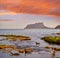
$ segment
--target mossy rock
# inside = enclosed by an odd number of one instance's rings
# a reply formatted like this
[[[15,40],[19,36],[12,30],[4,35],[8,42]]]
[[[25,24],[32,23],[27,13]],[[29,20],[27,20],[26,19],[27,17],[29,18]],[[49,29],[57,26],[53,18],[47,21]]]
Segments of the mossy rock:
[[[41,39],[51,44],[56,44],[60,45],[60,36],[48,36],[46,37],[42,37]]]
[[[26,40],[31,40],[31,38],[27,36],[15,35],[0,35],[1,36],[7,37],[6,38],[8,41],[10,39],[14,41],[19,40],[23,41]]]

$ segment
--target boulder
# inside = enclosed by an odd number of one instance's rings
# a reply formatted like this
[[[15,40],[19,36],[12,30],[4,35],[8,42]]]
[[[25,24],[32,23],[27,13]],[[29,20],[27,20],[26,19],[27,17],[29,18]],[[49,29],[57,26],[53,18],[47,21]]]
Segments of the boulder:
[[[31,48],[26,48],[25,51],[25,53],[29,53],[33,51],[33,49]]]
[[[15,50],[12,50],[10,53],[13,55],[19,55],[19,52]]]

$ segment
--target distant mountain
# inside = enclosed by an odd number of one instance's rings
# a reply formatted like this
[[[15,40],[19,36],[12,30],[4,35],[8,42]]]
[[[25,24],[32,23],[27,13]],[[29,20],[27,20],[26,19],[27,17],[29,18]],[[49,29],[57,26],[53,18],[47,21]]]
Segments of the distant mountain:
[[[42,23],[34,23],[36,24],[31,24],[27,25],[24,29],[52,29],[48,27],[47,27]]]
[[[60,25],[58,25],[54,28],[56,29],[60,29]]]

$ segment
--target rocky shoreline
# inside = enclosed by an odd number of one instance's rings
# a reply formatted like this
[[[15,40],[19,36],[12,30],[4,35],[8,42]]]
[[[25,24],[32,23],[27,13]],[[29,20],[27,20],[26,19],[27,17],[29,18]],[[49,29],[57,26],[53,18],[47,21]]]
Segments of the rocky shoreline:
[[[48,46],[42,47],[38,46],[40,45],[40,43],[31,41],[31,38],[27,36],[13,35],[0,35],[1,38],[2,36],[2,39],[0,41],[0,51],[4,52],[5,53],[10,53],[12,55],[16,55],[14,56],[19,55],[21,54],[19,53],[30,53],[34,52],[45,51],[50,53],[50,49],[54,48],[55,51],[60,51],[60,48],[58,48],[54,47],[56,48]],[[33,42],[34,44],[35,45],[32,44]]]

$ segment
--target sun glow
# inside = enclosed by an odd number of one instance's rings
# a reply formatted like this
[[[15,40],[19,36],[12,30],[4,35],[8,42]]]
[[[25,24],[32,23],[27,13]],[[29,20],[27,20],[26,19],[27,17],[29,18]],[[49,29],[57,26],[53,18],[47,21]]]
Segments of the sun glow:
[[[0,12],[0,16],[3,15],[10,15],[8,14],[12,15],[16,15],[16,13],[14,12]]]

